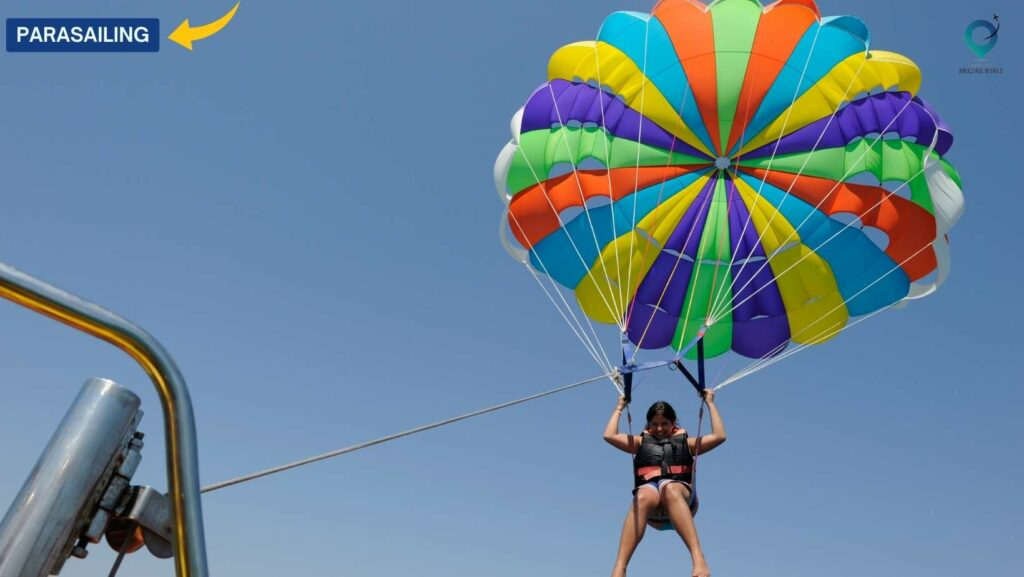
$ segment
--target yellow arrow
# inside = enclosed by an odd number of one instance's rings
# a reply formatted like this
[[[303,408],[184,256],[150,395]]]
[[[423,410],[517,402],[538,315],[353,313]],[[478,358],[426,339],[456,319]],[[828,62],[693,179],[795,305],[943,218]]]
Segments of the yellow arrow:
[[[225,27],[231,20],[235,14],[241,2],[237,2],[234,6],[226,15],[211,23],[195,27],[191,27],[188,19],[186,19],[167,37],[171,40],[192,51],[192,42],[207,38],[215,34]]]

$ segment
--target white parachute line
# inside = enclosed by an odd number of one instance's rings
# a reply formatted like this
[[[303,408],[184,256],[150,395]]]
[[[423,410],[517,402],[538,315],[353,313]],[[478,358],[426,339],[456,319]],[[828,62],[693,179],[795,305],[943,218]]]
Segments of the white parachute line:
[[[697,220],[695,217],[694,222],[688,235],[687,240],[683,245],[683,250],[677,260],[661,294],[655,308],[659,307],[664,297],[677,269],[678,265],[685,251],[686,243],[687,245],[697,224]],[[701,270],[700,255],[702,254],[703,234],[696,252],[698,258],[694,258],[694,265],[695,269],[693,278],[690,286],[695,288],[699,281]],[[694,299],[690,298],[687,306],[687,310],[683,318],[683,326],[681,334],[686,335],[687,330]],[[647,323],[640,339],[638,339],[636,351],[641,350],[641,344],[648,332],[654,317],[653,313]],[[709,190],[708,196],[705,202],[710,202],[712,207],[717,190]],[[714,271],[715,277],[712,284],[712,292],[716,287],[719,268],[717,264]],[[644,65],[646,69],[647,42],[647,38],[645,34],[645,58]],[[646,83],[646,74],[644,74],[644,82],[642,85],[641,99],[643,96],[643,89]],[[634,222],[635,220],[635,203],[636,199],[634,197]],[[681,351],[677,350],[676,358],[678,359]],[[642,120],[643,116],[641,113],[641,119],[640,128],[642,131]],[[708,207],[708,214],[705,218],[710,215],[711,207]],[[639,168],[639,148],[638,151],[638,158],[637,163]],[[717,189],[717,176],[715,176],[716,184],[715,189]],[[685,106],[685,96],[682,104]],[[682,117],[682,109],[679,116]],[[649,31],[649,21],[648,23],[648,33]],[[630,255],[632,259],[632,249]],[[816,34],[815,40],[818,38]],[[670,151],[670,159],[672,151]],[[727,213],[726,218],[729,218]]]
[[[685,87],[678,115],[681,120],[685,111],[686,101],[690,94],[689,87],[689,82]],[[638,343],[633,356],[634,363],[640,351],[640,345],[650,326],[650,319]],[[668,211],[663,211],[652,228],[655,230],[663,224],[668,215]],[[627,322],[631,318],[636,305],[635,294],[633,294],[630,303],[629,309],[626,316]],[[663,199],[667,181],[663,180],[659,192],[658,201],[655,205],[660,206]],[[669,150],[669,156],[665,166],[666,170],[671,165],[673,150]],[[696,224],[696,219],[691,228],[684,246],[688,243]],[[656,306],[660,306],[661,301],[665,294],[668,284],[666,284]],[[672,149],[674,148],[676,141],[681,139],[673,133]],[[644,257],[646,261],[646,252],[651,247],[649,242],[645,248]],[[668,280],[671,281],[672,277],[671,275]],[[679,264],[677,259],[676,265]],[[674,275],[675,267],[672,274]],[[629,287],[633,286],[630,283]],[[699,195],[699,190],[697,194]]]
[[[789,196],[796,184],[797,179],[801,176],[809,161],[812,154],[816,148],[835,115],[839,112],[838,108],[830,117],[829,121],[819,135],[818,139],[796,174],[779,203],[779,207],[775,207],[775,211],[771,216],[763,231],[758,238],[758,243],[760,243],[764,236],[768,231],[772,222],[781,212],[781,206]],[[844,182],[847,176],[853,173],[853,168],[849,168],[829,191],[822,198],[797,226],[793,227],[793,231],[789,234],[785,240],[779,244],[783,246],[791,240],[797,232],[809,219],[831,196]],[[912,101],[911,97],[888,124],[880,131],[878,136],[873,140],[867,148],[857,159],[851,166],[856,167],[860,162],[873,148],[889,130],[896,121],[900,118]],[[741,292],[754,281],[756,277],[766,266],[770,266],[770,258],[767,258],[738,292]],[[771,171],[769,162],[769,168],[765,169],[765,173],[757,193],[758,198],[760,198],[760,191],[762,190],[768,175]],[[743,303],[740,303],[725,311],[721,315],[715,314],[716,319],[732,312]],[[753,296],[769,285],[764,285],[742,302],[746,302]],[[746,260],[737,273],[737,277],[747,263]],[[861,213],[859,217],[871,211],[873,207]],[[854,80],[859,75],[860,71],[863,67],[863,62],[861,68],[858,69],[858,73],[854,76]],[[848,222],[839,232],[851,226]],[[730,288],[730,294],[735,286],[735,279],[734,284]],[[911,179],[915,178],[923,172],[923,170]],[[723,300],[721,308],[726,308]],[[883,200],[887,199],[891,195],[887,195]],[[752,219],[752,211],[748,219]],[[848,93],[850,86],[847,86],[847,93]],[[812,253],[818,252],[812,249]],[[875,205],[877,208],[881,203]],[[926,166],[923,161],[922,166]],[[777,278],[782,275],[776,275]],[[777,151],[778,144],[777,143],[776,148]]]
[[[706,325],[711,316],[713,308],[713,301],[717,300],[716,290],[719,288],[717,284],[720,270],[722,266],[719,259],[721,247],[715,238],[716,246],[718,253],[714,255],[715,260],[714,269],[714,276],[712,283],[708,301],[708,306],[704,317]],[[731,197],[726,190],[725,194],[726,198],[726,209],[725,220],[728,227],[729,212],[731,208]],[[723,178],[723,189],[725,189],[725,181]],[[732,239],[726,238],[728,244]],[[728,268],[726,268],[725,273],[728,274]],[[684,326],[684,332],[686,327]]]
[[[586,273],[596,285],[597,281],[590,269],[590,267],[583,257],[572,236],[565,228],[565,223],[562,221],[561,216],[556,208],[551,201],[547,186],[542,182],[527,155],[520,148],[516,151],[522,155],[529,169],[549,206],[556,218],[559,224],[559,228],[562,233],[565,234],[574,250],[580,262],[586,271]],[[602,292],[598,290],[598,293],[602,298],[605,305],[614,317],[614,312],[611,306],[605,298]],[[564,124],[562,130],[565,131]],[[585,203],[584,204],[584,210],[586,210]],[[593,232],[593,227],[591,227],[591,228]],[[591,328],[593,330],[592,325]]]
[[[893,272],[901,269],[903,265],[917,257],[921,253],[933,245],[933,241],[929,241],[911,255],[891,268],[872,282],[831,309],[823,314],[816,320],[805,327],[799,332],[791,337],[781,344],[775,349],[783,348],[795,338],[800,336],[812,327],[816,325],[833,313],[842,308]],[[759,360],[751,364],[748,369],[765,360],[764,367],[796,353],[791,351],[777,357],[770,357],[774,352],[769,352]],[[896,305],[900,301],[896,301],[858,318],[855,322],[851,323],[845,326],[852,326]],[[833,327],[829,326],[826,330],[814,336],[809,342],[801,344],[799,350],[809,345],[820,343],[819,337]],[[751,370],[748,374],[761,370],[762,366]],[[840,332],[845,329],[841,327],[834,334]],[[739,371],[744,373],[746,369]]]
[[[883,279],[894,272],[901,269],[906,263],[915,258],[924,251],[932,247],[934,241],[929,241],[916,251],[902,261],[896,264],[883,274],[861,289],[819,317],[819,319],[809,325],[794,336],[799,336],[812,326],[820,322],[826,317],[841,308],[844,308],[850,302],[868,290]],[[893,303],[884,308],[894,305]]]
[[[774,220],[781,212],[781,207],[789,197],[797,178],[802,175],[804,170],[809,162],[811,156],[816,150],[828,128],[841,108],[837,107],[830,115],[829,118],[811,149],[806,155],[805,160],[796,174],[796,177],[787,189],[775,210],[775,211],[770,217],[763,230],[758,234],[758,238],[756,244],[760,245],[764,237],[764,235],[768,233]],[[775,141],[775,146],[773,149],[773,153],[769,161],[768,166],[756,192],[757,198],[761,198],[761,192],[766,182],[767,177],[770,172],[777,151],[781,143],[782,137],[781,137]],[[732,283],[728,290],[722,294],[734,295],[734,290],[736,284],[736,280],[740,275],[750,261],[747,258],[741,265],[739,270],[737,271]],[[856,74],[852,77],[850,82],[844,92],[843,99],[845,99],[864,66],[864,61],[858,69]],[[768,260],[766,259],[765,263],[762,263],[761,265],[751,278],[740,290],[741,291],[748,286],[759,273],[767,266]],[[753,217],[753,211],[747,211],[749,212],[746,225],[745,225],[741,234],[745,234],[747,228]],[[725,307],[723,298],[721,302],[717,303],[715,311]],[[822,202],[829,197],[834,190],[825,196]],[[793,236],[791,235],[781,244],[785,244]],[[722,314],[729,314],[731,310]],[[739,162],[737,159],[737,167],[739,166]],[[720,315],[712,315],[717,318]],[[822,204],[820,202],[818,206]],[[806,223],[806,217],[804,221]]]
[[[601,60],[599,56],[598,44],[601,32],[599,29],[598,37],[594,43],[594,50],[595,68],[597,76],[597,86],[601,119],[601,128],[605,135],[602,139],[605,152],[605,170],[607,182],[609,204],[612,212],[611,223],[614,240],[619,238],[617,231],[613,193],[613,185],[611,177],[611,135],[607,127],[604,99],[604,86],[601,71]],[[619,302],[625,304],[627,296],[623,290],[618,278],[621,273],[621,261],[617,249],[614,253],[616,268],[616,281],[619,285]],[[620,318],[620,332],[624,330],[625,320]],[[620,340],[619,348],[624,357],[624,350]],[[623,310],[623,317],[626,309],[624,305]]]
[[[635,230],[637,224],[636,219],[639,182],[639,171],[642,146],[642,134],[644,118],[645,99],[647,83],[646,68],[647,70],[650,24],[650,16],[645,23],[645,32],[643,58],[641,73],[641,80],[638,133],[637,138],[637,147],[633,199],[633,209],[631,221],[632,230]],[[627,267],[627,288],[632,287],[632,275],[635,241],[635,234],[631,234],[629,256]],[[640,349],[639,344],[634,350],[633,363]],[[626,331],[625,317],[624,313],[622,332]],[[668,150],[668,157],[670,163],[672,158],[672,150]]]
[[[643,78],[641,89],[640,118],[637,139],[637,157],[633,197],[634,202],[629,257],[627,273],[627,283],[619,284],[621,303],[629,303],[624,308],[624,317],[621,329],[625,333],[625,325],[635,306],[635,300],[632,294],[632,275],[634,252],[634,241],[633,232],[637,228],[636,211],[638,201],[640,154],[642,143],[642,135],[644,100],[646,92],[646,75],[649,32],[649,20],[653,15],[653,9],[648,15],[645,30],[644,60],[641,71]],[[594,49],[600,96],[602,127],[607,133],[605,112],[603,102],[603,82],[600,71],[600,62],[596,41]],[[672,164],[675,143],[680,138],[672,132],[672,144],[668,150],[665,168],[668,169]],[[689,83],[685,87],[678,115],[681,119],[685,111],[686,100],[689,95]],[[611,197],[610,154],[607,138],[605,144],[608,171],[609,197]],[[666,188],[667,180],[663,178],[660,187],[657,205],[661,203]],[[636,362],[639,351],[639,344],[632,355],[631,362]],[[617,270],[621,271],[618,251],[615,252]],[[644,259],[650,247],[649,243],[644,250]],[[658,222],[661,223],[666,216],[662,215]],[[618,238],[617,233],[613,227],[613,235]],[[615,227],[614,214],[612,222]]]
[[[686,247],[689,243],[697,226],[698,218],[708,204],[713,198],[714,194],[714,190],[709,190],[706,197],[699,208],[685,240],[683,243],[669,276],[664,285],[658,300],[654,308],[659,308],[678,269],[678,265],[682,260],[685,253]],[[640,337],[637,341],[636,351],[640,349],[652,323],[655,315],[652,313]],[[698,245],[697,252],[697,256],[700,257],[700,246]],[[694,277],[699,277],[699,269],[697,269]],[[708,178],[709,183],[713,182],[714,176]],[[694,262],[695,268],[699,262],[695,257]],[[686,326],[684,323],[684,330],[682,334],[685,335],[685,330]],[[692,282],[695,286],[697,278]],[[699,196],[699,190],[696,195]]]
[[[553,107],[556,113],[561,130],[562,139],[566,149],[580,197],[582,207],[591,231],[597,255],[596,260],[601,259],[602,248],[597,240],[595,227],[587,205],[587,201],[579,175],[575,158],[573,151],[569,144],[566,132],[568,129],[562,117],[557,99],[549,81],[547,87],[552,99]],[[588,265],[584,262],[588,275],[594,281],[595,289],[608,309],[610,316],[617,319],[616,323],[621,331],[623,327],[620,317],[615,311],[622,309],[614,299],[614,294],[606,295],[601,283],[599,283]],[[610,283],[603,283],[610,289]],[[612,298],[612,304],[607,300]],[[572,236],[566,231],[566,235]]]
[[[780,134],[784,133],[792,114],[793,108],[797,99],[800,94],[806,75],[809,64],[813,56],[817,41],[820,35],[821,27],[819,22],[817,29],[802,70],[799,81],[795,87],[790,106],[786,109],[786,114]],[[735,279],[742,271],[747,261],[733,276],[733,281],[730,285],[727,290],[723,291],[723,294],[731,294],[735,284]],[[738,238],[742,239],[752,219],[752,211],[748,211],[748,216]],[[769,160],[769,167],[773,163],[782,137],[776,139],[772,154]],[[742,143],[737,150],[736,166],[737,168],[733,173],[732,177],[735,178],[738,172],[740,155],[738,151],[742,150]],[[736,253],[733,255],[727,268],[730,270],[735,262]],[[719,306],[717,294],[716,301],[712,308],[712,314]],[[761,185],[758,190],[758,195],[763,187],[764,181],[763,179]],[[757,242],[759,245],[762,239],[760,234]],[[742,134],[747,133],[745,128]],[[753,136],[756,138],[756,134]]]
[[[685,111],[686,99],[689,95],[689,84],[687,84],[684,90],[683,98],[678,115],[682,120],[682,115]],[[664,223],[668,215],[669,211],[663,211],[656,220],[652,228],[656,230]],[[663,180],[660,184],[660,189],[656,206],[660,206],[664,198],[667,180]],[[627,313],[627,320],[630,318],[635,307],[635,298],[631,298],[629,309]],[[669,150],[670,154],[665,166],[666,170],[672,165],[672,158],[671,154],[675,151]],[[650,248],[652,243],[648,243],[644,250],[644,259],[646,260],[647,256],[647,252]],[[673,134],[673,138],[671,146],[674,148],[675,144],[679,139],[677,135]],[[692,172],[699,172],[697,169]],[[682,191],[681,189],[677,194]]]
[[[714,378],[711,382],[715,383],[720,381],[721,376],[727,366],[731,363],[732,357],[731,355],[723,355],[720,357],[721,361],[718,370],[717,370]]]
[[[816,248],[812,249],[783,271],[774,274],[775,280],[771,283],[767,283],[756,289],[748,296],[731,308],[725,311],[722,315],[729,314],[753,298],[762,291],[773,284],[777,284],[777,280],[808,258],[812,255],[817,255],[820,248],[825,246],[854,224],[850,221],[834,233]],[[878,202],[858,214],[858,220],[878,207],[914,180],[924,173],[927,162],[923,157],[921,169],[891,192],[887,191]],[[749,285],[760,271],[770,264],[773,257],[769,256],[746,284],[738,290],[742,291]],[[813,210],[817,210],[838,187],[843,181],[839,180]],[[810,214],[809,214],[780,245],[784,246],[792,237],[796,230],[805,223]],[[854,164],[859,163],[860,157]],[[844,180],[849,172],[843,176]],[[716,320],[720,315],[716,315]]]
[[[602,369],[610,369],[610,364],[602,349],[591,341],[585,330],[562,293],[555,284],[539,254],[534,253],[543,271],[550,281],[555,291],[559,296],[566,308],[564,312],[540,280],[533,268],[529,265],[528,261],[520,261],[531,273],[541,288],[577,337]],[[506,211],[512,218],[522,234],[522,227],[514,215]],[[575,327],[570,321],[565,311],[569,313],[575,323]],[[599,350],[605,358],[604,363],[598,356]],[[595,332],[591,324],[591,334]],[[595,340],[599,341],[594,333]]]
[[[820,132],[818,137],[810,151],[806,153],[806,158],[796,174],[797,178],[801,176],[803,172],[810,160],[811,156],[816,150],[828,128],[831,124],[835,117],[841,109],[841,107],[837,107],[830,115],[828,120]],[[771,215],[762,232],[758,234],[758,238],[755,244],[760,244],[764,237],[770,229],[771,224],[781,211],[781,207],[788,198],[796,182],[796,177],[785,192],[774,213]],[[758,198],[761,198],[761,192],[766,182],[767,177],[771,170],[771,167],[783,137],[781,136],[775,142],[775,146],[773,149],[773,153],[769,160],[768,166],[756,192]],[[866,58],[851,79],[843,94],[843,102],[845,100],[850,91],[860,74],[866,62]],[[741,265],[735,276],[733,281],[728,290],[722,293],[732,295],[736,283],[736,279],[749,263],[749,259],[747,259]],[[761,265],[751,278],[740,290],[741,291],[749,285],[753,280],[768,264],[768,259]],[[753,212],[749,211],[747,221],[741,234],[745,233],[747,226],[752,220]],[[816,209],[835,191],[835,186],[815,208]],[[724,308],[724,298],[722,301],[716,304],[716,312],[719,307]],[[789,113],[784,123],[783,132],[789,119]],[[731,310],[724,312],[722,316],[735,310],[735,306]],[[785,244],[792,236],[792,234],[781,244]],[[801,222],[801,226],[807,220],[808,216]],[[737,167],[739,167],[739,160],[737,160]],[[790,113],[793,105],[791,103]],[[719,315],[715,314],[716,319]]]
[[[794,227],[792,232],[782,241],[779,244],[783,246],[791,240],[797,232],[809,219],[831,196],[845,181],[846,177],[853,173],[853,169],[851,168],[846,170],[842,177],[836,181],[836,183],[822,198],[804,218],[801,222]],[[775,209],[765,226],[765,230],[759,235],[758,244],[770,228],[770,226],[776,216],[781,213],[781,206],[789,196],[791,191],[796,185],[797,178],[801,176],[803,171],[810,159],[810,154],[809,154],[786,191],[778,207],[771,207]],[[892,125],[902,114],[906,109],[910,102],[908,99],[908,103],[904,105],[890,122],[870,144],[864,152],[851,165],[856,167],[860,162],[873,148],[877,144]],[[771,258],[767,258],[753,274],[751,277],[739,290],[740,293],[748,286],[765,267],[770,265]],[[862,212],[858,217],[863,216],[878,206],[892,194],[888,194],[878,204]],[[715,314],[716,319],[732,312],[740,305],[738,304],[722,313],[722,315]],[[770,169],[766,169],[764,178],[762,178],[761,186],[762,190]],[[823,131],[811,151],[813,152],[824,133]],[[851,225],[851,223],[847,223],[837,234]],[[767,287],[764,286],[753,293],[756,294]],[[923,170],[917,173],[911,180],[921,174]],[[737,272],[737,276],[743,270],[744,266],[741,266],[740,271]],[[750,298],[746,298],[743,302],[747,302]],[[757,193],[759,199],[760,197],[760,190]],[[813,254],[818,251],[812,249]],[[723,304],[722,309],[726,308]],[[751,210],[751,219],[753,213]],[[730,291],[735,287],[733,286]],[[776,276],[781,276],[781,274]]]
[[[562,291],[558,290],[543,260],[537,252],[532,251],[546,276],[550,279],[553,286],[574,322],[575,326],[570,322],[568,317],[551,295],[547,288],[542,283],[528,261],[521,262],[531,273],[541,288],[566,322],[570,328],[601,368],[610,371],[612,365],[604,350],[600,345],[600,341],[589,318],[584,313],[595,341],[591,340],[574,312],[572,307],[566,300]],[[515,214],[508,210],[508,214],[520,232],[525,238],[525,233]]]
[[[578,258],[592,280],[596,281],[593,274],[579,250],[570,234],[565,229],[564,224],[559,213],[551,201],[547,186],[539,180],[537,173],[528,156],[520,149],[516,150],[522,155],[529,169],[554,215],[559,223],[561,232],[566,235]],[[583,311],[589,327],[591,335],[594,337],[594,341],[599,344],[600,340],[589,316]],[[520,225],[511,210],[511,199],[509,199],[509,213],[515,221],[521,233],[525,236],[525,232]],[[597,346],[599,350],[609,366],[613,366],[603,347]],[[542,262],[538,253],[534,250],[533,253],[540,263]],[[550,277],[549,270],[545,265],[544,273]],[[566,303],[569,310],[572,311],[572,307]],[[605,305],[608,306],[607,300],[604,300]],[[561,291],[558,291],[558,295],[562,295]],[[561,300],[565,301],[564,295]]]
[[[790,342],[789,338],[787,340],[781,343],[739,371],[738,371],[732,375],[734,376],[741,373],[748,374],[757,370],[753,368],[768,362],[776,356],[779,353],[785,349]]]
[[[701,273],[701,258],[704,236],[707,230],[706,226],[702,231],[701,239],[698,241],[698,245],[694,262],[695,269],[691,280],[691,284],[687,292],[691,295],[694,294],[689,289],[698,287]],[[689,297],[686,312],[683,317],[683,326],[680,335],[686,335],[694,301],[695,299]],[[713,201],[716,190],[709,191],[708,200],[712,205],[708,209],[708,217],[713,207]],[[676,359],[682,356],[677,352]],[[707,325],[707,318],[703,324]],[[715,186],[717,187],[717,181]]]
[[[802,343],[780,355],[763,359],[759,362],[751,365],[745,369],[732,375],[714,387],[714,391],[720,389],[790,357],[812,346],[823,342],[856,325],[889,308],[888,306],[863,317],[859,317],[856,321],[842,326],[831,326],[823,329],[806,342]]]
[[[738,371],[733,376],[737,374],[746,372],[753,367],[769,361],[776,357],[774,356],[784,350],[791,342],[792,337],[790,337],[774,347],[760,357],[756,359],[751,363]],[[716,375],[716,382],[718,378]]]
[[[736,373],[720,383],[712,389],[716,391],[752,374],[770,366],[804,350],[809,347],[829,339],[871,318],[880,313],[893,307],[895,304],[890,304],[871,313],[857,318],[854,322],[838,327],[828,327],[816,335],[809,342],[801,344],[799,346],[776,357],[772,357],[765,362],[752,369],[747,369]],[[832,334],[825,334],[832,330]]]
[[[598,365],[604,370],[611,371],[612,367],[601,349],[590,342],[590,338],[584,333],[579,332],[575,326],[569,321],[569,318],[558,304],[540,279],[539,275],[528,264],[524,263],[524,265],[529,271],[545,294],[576,336],[584,346]],[[582,328],[578,320],[573,313],[572,316],[581,330]],[[565,302],[562,292],[558,291],[556,286],[556,290],[564,302]],[[605,360],[598,356],[598,351],[601,351],[602,355],[605,356]],[[565,306],[569,307],[567,301]],[[571,308],[569,308],[570,313],[572,313]]]
[[[706,322],[713,317],[713,313],[718,307],[720,302],[727,298],[731,294],[731,290],[735,284],[735,278],[732,274],[732,268],[738,255],[738,251],[731,251],[731,256],[728,265],[725,266],[725,274],[730,275],[732,279],[727,287],[722,291],[716,292],[718,270],[721,265],[716,265],[716,276],[711,293],[712,298],[709,302],[709,305],[705,317]],[[737,144],[737,151],[742,150],[746,140],[747,131],[745,127],[741,130]],[[737,241],[737,247],[741,241],[752,218],[749,210],[748,215]],[[745,110],[745,118],[748,123],[751,121],[750,114],[753,99],[748,95]],[[735,167],[732,171],[730,177],[734,180],[738,172],[739,160],[741,155],[737,152],[735,163]],[[732,195],[727,195],[727,213],[726,218],[728,219],[732,209]],[[817,32],[815,37],[807,59],[805,62],[805,72],[815,46],[817,38]],[[790,109],[795,102],[799,89],[803,81],[803,74],[801,74],[801,80],[798,84],[790,105]],[[737,190],[736,198],[737,202],[741,205],[744,203]],[[783,132],[788,122],[788,114],[783,126]],[[726,147],[730,146],[727,135]],[[728,147],[725,151],[728,155]]]

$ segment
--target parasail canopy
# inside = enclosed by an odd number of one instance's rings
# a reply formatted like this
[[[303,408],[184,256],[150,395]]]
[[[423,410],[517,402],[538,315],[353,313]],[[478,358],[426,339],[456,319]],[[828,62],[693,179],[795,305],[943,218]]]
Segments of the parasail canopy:
[[[533,92],[512,119],[513,137],[497,159],[494,176],[506,205],[507,247],[514,256],[573,293],[582,311],[593,321],[615,324],[637,348],[685,350],[702,333],[707,357],[731,351],[759,360],[780,354],[793,343],[804,345],[827,341],[856,318],[932,293],[950,269],[947,233],[964,210],[961,182],[946,158],[953,135],[930,105],[919,97],[922,73],[910,59],[892,52],[872,50],[867,25],[852,16],[822,17],[812,0],[782,0],[766,6],[755,0],[662,0],[650,13],[616,12],[606,18],[594,41],[576,42],[554,52],[548,64],[548,81]]]

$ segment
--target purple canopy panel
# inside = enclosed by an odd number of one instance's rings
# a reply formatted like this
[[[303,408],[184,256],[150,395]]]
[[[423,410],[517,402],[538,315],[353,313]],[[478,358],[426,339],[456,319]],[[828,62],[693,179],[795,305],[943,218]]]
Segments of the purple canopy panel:
[[[670,236],[665,246],[640,284],[632,302],[628,319],[627,332],[630,340],[643,348],[652,349],[663,348],[671,344],[680,320],[696,257],[717,179],[711,178],[688,208]],[[689,259],[681,258],[682,254],[688,255]]]
[[[735,259],[732,267],[733,285],[732,311],[733,331],[733,350],[746,357],[759,358],[779,353],[790,337],[789,324],[784,305],[771,268],[767,263],[766,254],[760,242],[749,212],[736,188],[734,181],[730,179],[725,182],[730,207],[729,222],[732,251]],[[758,259],[744,264],[743,260],[751,258]]]
[[[953,144],[954,137],[950,128],[934,108],[926,101],[919,97],[914,97],[913,101],[924,109],[936,124],[939,132],[937,144],[936,142],[935,152],[943,157]]]
[[[521,129],[522,133],[534,130],[548,130],[553,126],[568,125],[570,121],[601,126],[617,138],[624,138],[663,149],[700,157],[707,157],[703,153],[682,141],[651,120],[642,116],[613,95],[586,84],[579,84],[557,79],[542,86],[532,94],[524,108]]]
[[[789,340],[789,326],[788,319],[784,316],[778,317],[765,317],[744,321],[733,321],[733,342],[732,347],[735,352],[746,357],[758,359],[776,356],[784,351]]]
[[[945,154],[952,142],[952,137],[947,128],[926,104],[904,92],[885,92],[865,97],[853,102],[840,110],[833,116],[822,118],[774,142],[765,145],[745,155],[750,158],[762,157],[841,147],[856,139],[874,133],[895,132],[902,138],[914,138],[917,143],[928,146],[937,135],[938,139],[935,151],[940,155]]]

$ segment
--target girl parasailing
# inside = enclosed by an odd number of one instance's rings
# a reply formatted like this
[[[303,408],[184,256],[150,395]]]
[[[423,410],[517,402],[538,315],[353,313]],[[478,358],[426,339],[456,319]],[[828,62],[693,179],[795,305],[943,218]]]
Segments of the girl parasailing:
[[[625,577],[628,563],[643,536],[647,523],[657,529],[674,528],[690,552],[694,577],[710,577],[710,571],[701,548],[693,518],[697,510],[697,498],[693,483],[694,457],[712,450],[726,441],[726,435],[720,414],[714,402],[714,390],[704,390],[702,394],[710,413],[712,430],[709,434],[690,439],[685,429],[678,428],[676,413],[667,402],[660,401],[653,404],[647,412],[645,429],[641,435],[629,435],[618,431],[622,412],[627,404],[625,398],[620,398],[606,426],[603,438],[611,445],[634,456],[634,499],[624,521],[617,558],[612,573],[612,577]]]

